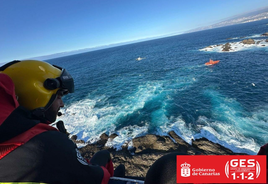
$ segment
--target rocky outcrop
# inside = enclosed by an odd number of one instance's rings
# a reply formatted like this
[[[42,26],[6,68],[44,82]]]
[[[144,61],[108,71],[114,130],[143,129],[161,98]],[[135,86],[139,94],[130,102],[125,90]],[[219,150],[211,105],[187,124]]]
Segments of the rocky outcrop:
[[[241,41],[243,42],[241,43],[246,44],[255,44],[255,41],[252,39],[246,39]]]
[[[152,150],[160,152],[169,152],[177,150],[177,146],[170,138],[170,137],[165,136],[149,135],[145,135],[147,136],[140,137],[133,139],[133,147],[136,148],[135,151],[135,153],[148,153]]]
[[[206,47],[202,49],[199,50],[204,51],[214,51],[231,52],[241,50],[241,48],[248,48],[252,46],[258,46],[267,47],[267,44],[264,42],[268,42],[267,39],[255,39],[257,40],[251,39],[244,39],[244,40],[236,42],[232,42],[218,45],[211,45]],[[246,37],[236,37],[234,38],[229,38],[225,39],[228,40],[235,39],[233,40],[242,39]],[[264,36],[268,36],[268,32],[258,36]]]
[[[100,140],[98,142],[97,140],[97,145],[99,145],[104,146],[106,143],[108,139],[109,138],[107,134],[103,134],[100,136]]]
[[[232,155],[236,154],[234,153],[230,150],[220,145],[221,144],[214,143],[205,138],[201,138],[201,139],[196,140],[192,142],[192,146],[195,148],[200,150],[203,154],[208,155]]]
[[[222,51],[227,51],[227,52],[231,50],[231,44],[229,43],[227,43],[222,46]]]
[[[77,140],[77,135],[73,135],[73,137],[72,135],[70,139],[75,143],[78,144],[79,143],[84,144],[86,142],[82,140]]]
[[[125,146],[120,151],[116,151],[115,149],[104,146],[108,140],[116,137],[116,134],[109,136],[105,134],[102,134],[99,141],[95,144],[89,144],[84,147],[80,148],[80,152],[85,158],[90,159],[96,152],[104,149],[109,150],[113,158],[113,163],[116,168],[119,164],[124,164],[126,168],[126,175],[129,176],[145,177],[146,174],[151,165],[159,158],[164,155],[171,152],[178,152],[189,155],[197,155],[201,154],[208,155],[237,155],[237,154],[226,148],[218,144],[212,142],[204,138],[192,140],[192,146],[186,142],[173,131],[172,131],[166,136],[161,136],[149,134],[145,136],[139,137],[132,140],[133,146],[130,150]],[[79,142],[79,140],[75,140],[74,142]]]
[[[237,37],[234,38],[230,37],[231,38],[226,38],[226,40],[238,39],[237,38]],[[241,37],[238,38],[241,39],[245,38],[245,36],[241,36]]]

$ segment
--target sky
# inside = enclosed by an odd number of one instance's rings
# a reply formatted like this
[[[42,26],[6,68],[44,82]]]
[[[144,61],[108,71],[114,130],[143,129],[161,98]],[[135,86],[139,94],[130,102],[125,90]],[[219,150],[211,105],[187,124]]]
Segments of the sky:
[[[179,34],[192,29],[213,24],[235,15],[248,12],[268,6],[268,0],[0,0],[0,63],[7,62],[17,59],[25,59],[57,53],[89,48],[142,39],[175,34]]]

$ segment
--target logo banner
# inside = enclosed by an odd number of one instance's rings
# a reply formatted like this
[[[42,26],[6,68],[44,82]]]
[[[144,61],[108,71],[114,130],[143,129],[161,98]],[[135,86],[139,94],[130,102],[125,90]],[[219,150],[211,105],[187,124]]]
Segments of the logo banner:
[[[186,155],[188,156],[181,155],[177,155],[177,183],[266,183],[266,156],[264,155],[233,156],[231,155],[225,156],[203,155],[194,156]]]

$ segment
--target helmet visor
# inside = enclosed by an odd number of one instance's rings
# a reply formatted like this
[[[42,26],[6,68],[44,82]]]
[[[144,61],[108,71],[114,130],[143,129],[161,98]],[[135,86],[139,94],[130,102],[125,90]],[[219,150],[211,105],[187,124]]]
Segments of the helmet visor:
[[[72,77],[67,71],[68,70],[62,69],[62,71],[61,76],[57,78],[59,80],[60,84],[60,88],[63,89],[67,89],[69,93],[73,93],[74,91],[74,81]]]

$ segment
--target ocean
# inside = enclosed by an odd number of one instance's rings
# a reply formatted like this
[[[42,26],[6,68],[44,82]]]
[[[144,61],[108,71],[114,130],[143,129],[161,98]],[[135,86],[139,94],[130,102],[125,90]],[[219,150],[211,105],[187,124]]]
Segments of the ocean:
[[[236,152],[240,152],[255,155],[258,151],[260,146],[268,142],[268,42],[263,41],[268,38],[260,35],[268,31],[268,18],[266,20],[191,33],[142,42],[79,54],[47,60],[47,62],[66,68],[75,80],[75,92],[64,97],[65,107],[60,111],[64,114],[57,119],[63,120],[68,132],[89,143],[95,143],[103,132],[109,135],[114,133],[118,135],[114,140],[108,141],[106,145],[120,150],[121,145],[127,145],[131,148],[133,138],[149,134],[166,135],[171,129],[189,143],[194,139],[203,137],[220,144]],[[222,52],[220,44],[226,44],[228,41],[234,49],[230,52]],[[239,44],[243,40],[251,38],[260,44],[247,45]],[[221,60],[218,64],[210,66],[204,65],[210,58],[214,60]],[[205,48],[211,45],[211,48]]]

